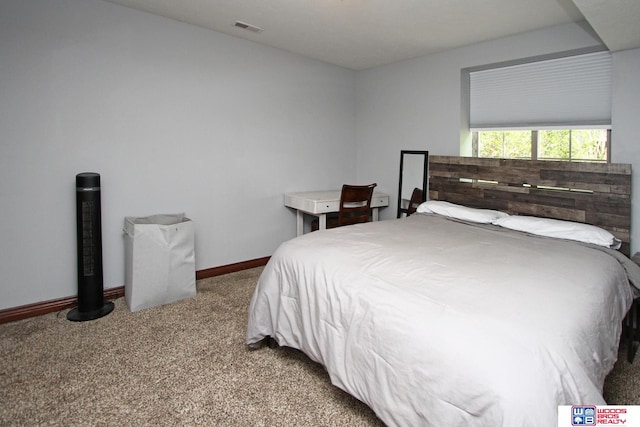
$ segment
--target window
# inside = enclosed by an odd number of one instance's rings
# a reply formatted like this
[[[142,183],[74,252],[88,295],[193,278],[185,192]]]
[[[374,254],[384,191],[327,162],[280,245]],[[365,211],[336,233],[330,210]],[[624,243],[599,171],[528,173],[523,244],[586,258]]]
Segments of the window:
[[[609,162],[611,141],[611,55],[608,51],[598,51],[578,54],[512,63],[467,70],[469,77],[469,128],[472,134],[472,150],[474,156],[484,157],[545,160]]]
[[[532,131],[485,131],[483,132],[474,132],[474,156],[478,157],[503,158],[532,159]]]
[[[609,162],[610,134],[609,129],[540,129],[538,130],[499,130],[477,131],[472,132],[473,142],[473,155],[477,157],[572,161]]]

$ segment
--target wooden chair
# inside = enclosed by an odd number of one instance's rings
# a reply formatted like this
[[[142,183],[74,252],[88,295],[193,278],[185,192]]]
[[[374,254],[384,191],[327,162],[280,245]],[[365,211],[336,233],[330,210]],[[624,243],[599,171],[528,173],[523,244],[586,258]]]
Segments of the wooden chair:
[[[407,208],[407,216],[411,215],[411,214],[416,212],[417,207],[424,201],[423,196],[423,190],[419,188],[414,188],[412,195],[410,199],[409,204]]]
[[[327,229],[352,224],[368,222],[371,214],[371,202],[373,191],[378,184],[374,183],[369,185],[343,185],[341,195],[339,210],[337,215],[327,215],[327,220],[326,225]],[[320,222],[316,219],[312,221],[312,231],[318,230]]]
[[[368,222],[371,214],[371,202],[373,191],[377,184],[373,184],[360,186],[350,185],[343,185],[341,195],[340,206],[338,216],[337,226],[341,226],[360,223]]]
[[[424,197],[423,190],[419,188],[414,188],[410,199],[406,207],[399,207],[398,218],[402,217],[402,213],[408,216],[416,212],[418,206],[424,201]]]

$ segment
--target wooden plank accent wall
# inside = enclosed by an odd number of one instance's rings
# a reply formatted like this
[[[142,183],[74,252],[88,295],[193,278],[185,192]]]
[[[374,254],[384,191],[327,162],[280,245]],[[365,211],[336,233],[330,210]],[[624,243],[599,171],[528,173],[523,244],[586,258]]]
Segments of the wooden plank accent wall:
[[[513,215],[529,215],[588,223],[608,230],[623,242],[621,250],[628,255],[630,248],[631,200],[631,164],[605,164],[601,163],[496,159],[431,155],[429,159],[429,199],[447,201],[472,207],[501,210]]]

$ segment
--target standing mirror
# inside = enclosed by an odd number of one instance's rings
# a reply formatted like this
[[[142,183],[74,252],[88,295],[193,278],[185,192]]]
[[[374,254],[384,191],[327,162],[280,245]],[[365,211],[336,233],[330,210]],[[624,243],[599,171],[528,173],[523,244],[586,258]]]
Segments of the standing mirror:
[[[402,150],[400,160],[397,218],[403,217],[403,214],[407,216],[414,212],[417,204],[421,203],[426,200],[428,189],[428,151]]]

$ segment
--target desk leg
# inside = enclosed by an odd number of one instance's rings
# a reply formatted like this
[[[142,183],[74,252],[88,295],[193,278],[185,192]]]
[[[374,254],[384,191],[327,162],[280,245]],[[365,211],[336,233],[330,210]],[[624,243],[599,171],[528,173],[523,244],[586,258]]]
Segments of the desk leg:
[[[304,214],[301,210],[297,210],[297,236],[301,236],[303,234],[304,228]]]
[[[319,216],[318,214],[319,222],[319,230],[325,230],[326,228],[326,214],[320,214]]]
[[[374,221],[378,221],[378,208],[372,208],[372,220]]]

